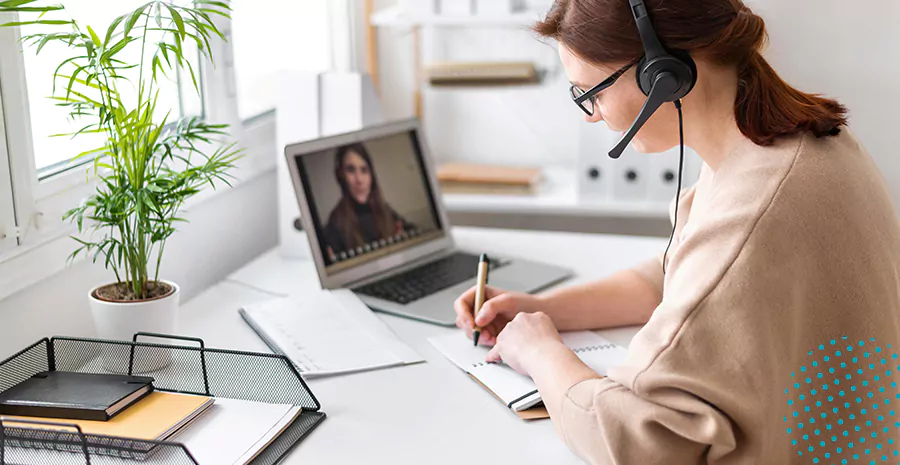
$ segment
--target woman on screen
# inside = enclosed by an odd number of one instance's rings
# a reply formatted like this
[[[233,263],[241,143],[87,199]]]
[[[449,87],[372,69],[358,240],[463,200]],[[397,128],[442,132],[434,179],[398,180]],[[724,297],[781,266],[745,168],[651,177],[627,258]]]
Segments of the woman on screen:
[[[342,197],[330,214],[324,232],[326,251],[332,263],[343,252],[356,251],[358,248],[373,244],[382,239],[393,238],[414,227],[387,204],[379,186],[370,155],[362,144],[358,143],[340,147],[335,158],[335,177],[341,189]]]

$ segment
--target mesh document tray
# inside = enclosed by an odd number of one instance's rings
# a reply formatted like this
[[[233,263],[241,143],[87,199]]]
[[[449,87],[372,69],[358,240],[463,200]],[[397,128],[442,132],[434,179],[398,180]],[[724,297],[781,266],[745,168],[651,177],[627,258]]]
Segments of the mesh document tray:
[[[125,373],[153,376],[155,390],[270,403],[299,405],[302,410],[296,420],[252,461],[251,465],[271,465],[279,462],[310,432],[324,420],[325,414],[319,411],[320,404],[290,361],[283,355],[206,348],[201,339],[138,332],[132,342],[62,337],[44,338],[0,363],[0,393],[40,372],[53,370],[88,373]],[[46,421],[22,422],[8,420],[0,422],[0,465],[113,464],[198,464],[185,446],[177,443],[138,440],[85,434],[72,424],[71,431],[51,431],[46,429]],[[199,346],[178,345],[137,342],[140,336],[196,342]]]

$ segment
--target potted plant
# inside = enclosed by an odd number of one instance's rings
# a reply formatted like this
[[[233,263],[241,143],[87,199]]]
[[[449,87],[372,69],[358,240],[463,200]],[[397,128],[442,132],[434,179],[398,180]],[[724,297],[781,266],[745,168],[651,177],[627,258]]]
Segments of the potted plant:
[[[189,75],[198,96],[197,74],[189,59],[187,44],[195,45],[202,57],[212,60],[211,39],[225,39],[212,17],[230,18],[229,1],[193,1],[190,7],[156,0],[116,18],[101,33],[71,18],[63,5],[40,5],[38,0],[0,0],[0,12],[19,13],[19,20],[0,25],[6,27],[37,24],[49,31],[22,36],[21,42],[35,48],[38,55],[47,44],[63,45],[72,52],[55,70],[53,98],[82,129],[66,136],[77,137],[85,133],[98,133],[106,136],[103,144],[74,158],[94,157],[89,167],[96,180],[96,190],[79,206],[67,212],[64,218],[76,224],[81,237],[73,236],[79,245],[69,259],[85,253],[114,272],[115,282],[92,289],[89,296],[96,327],[100,338],[129,340],[136,331],[175,334],[180,287],[175,283],[160,279],[159,274],[167,240],[175,233],[183,203],[207,186],[229,185],[229,171],[241,154],[234,144],[224,144],[226,125],[208,123],[197,116],[170,121],[169,111],[158,108],[160,82],[173,72]]]

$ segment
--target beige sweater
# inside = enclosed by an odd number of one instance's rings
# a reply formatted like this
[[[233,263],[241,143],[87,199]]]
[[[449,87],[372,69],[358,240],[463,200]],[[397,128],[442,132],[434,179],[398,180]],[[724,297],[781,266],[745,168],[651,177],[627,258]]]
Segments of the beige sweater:
[[[706,166],[697,184],[683,193],[676,236],[665,277],[658,259],[636,269],[662,290],[662,302],[631,344],[626,365],[610,371],[608,378],[585,381],[570,387],[561,407],[561,431],[568,445],[587,462],[602,464],[775,464],[852,463],[899,463],[894,451],[900,449],[900,391],[892,381],[900,382],[900,342],[900,225],[883,179],[872,159],[846,127],[838,137],[818,139],[810,135],[785,139],[773,147],[759,147],[748,141],[729,155],[715,173]]]

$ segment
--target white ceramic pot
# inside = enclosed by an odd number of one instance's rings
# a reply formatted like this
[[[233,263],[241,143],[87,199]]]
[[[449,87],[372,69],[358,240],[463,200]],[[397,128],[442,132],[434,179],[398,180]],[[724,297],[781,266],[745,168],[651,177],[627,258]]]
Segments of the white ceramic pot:
[[[114,302],[97,299],[95,295],[96,288],[90,291],[89,297],[92,313],[99,339],[131,341],[135,333],[140,332],[160,333],[173,335],[177,334],[177,318],[180,294],[180,287],[173,282],[162,281],[174,287],[174,292],[164,297],[140,302]],[[135,354],[133,373],[144,373],[156,370],[166,366],[171,362],[171,353],[162,349],[139,347]],[[127,372],[130,355],[130,346],[104,346],[102,356],[104,369],[118,373]]]

